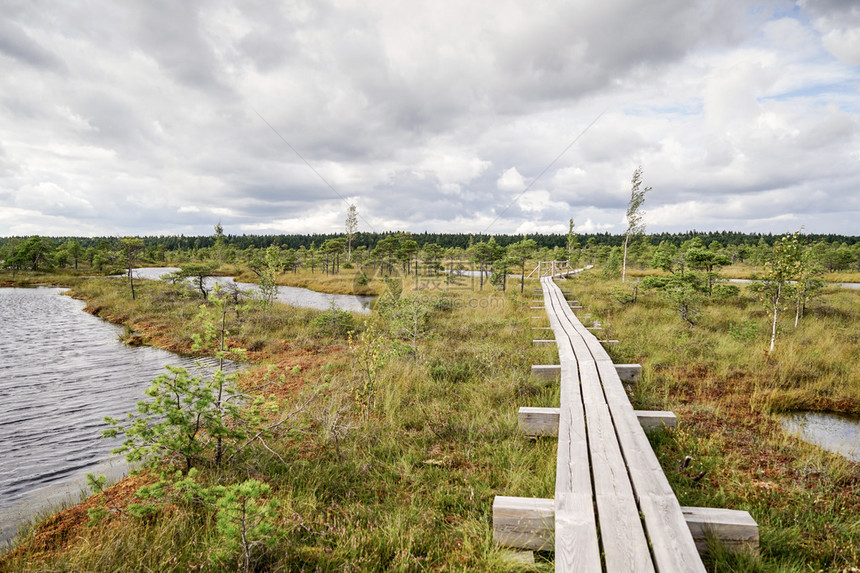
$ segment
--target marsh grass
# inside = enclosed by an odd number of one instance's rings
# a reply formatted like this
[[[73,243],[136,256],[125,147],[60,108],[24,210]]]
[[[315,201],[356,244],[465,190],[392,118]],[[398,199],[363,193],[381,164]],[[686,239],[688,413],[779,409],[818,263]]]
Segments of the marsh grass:
[[[420,294],[431,309],[428,331],[413,351],[391,336],[385,320],[377,315],[355,317],[356,334],[320,333],[312,324],[321,313],[276,304],[266,312],[249,309],[236,316],[233,343],[247,348],[254,364],[245,371],[243,383],[253,385],[268,379],[285,412],[307,402],[307,406],[277,438],[248,449],[234,465],[218,470],[203,467],[199,480],[207,484],[229,484],[253,477],[269,484],[280,507],[275,542],[253,556],[257,571],[447,570],[458,571],[552,570],[551,554],[542,554],[533,566],[511,565],[492,541],[492,502],[494,495],[553,497],[556,439],[525,440],[517,431],[517,407],[558,405],[558,384],[531,378],[530,365],[558,363],[556,348],[532,346],[533,326],[546,326],[542,311],[531,310],[531,280],[523,297],[491,290],[451,289],[442,305],[436,292],[413,293],[407,281],[404,294]],[[831,289],[812,305],[796,332],[786,319],[774,354],[766,356],[767,318],[749,295],[707,304],[700,324],[691,329],[655,296],[642,293],[635,304],[620,304],[609,294],[620,285],[591,274],[563,284],[586,308],[578,312],[602,323],[601,337],[621,340],[608,348],[617,363],[643,363],[643,381],[632,388],[632,400],[637,408],[674,410],[681,420],[678,429],[651,438],[665,471],[682,504],[747,509],[761,526],[761,556],[737,555],[715,546],[707,562],[710,571],[774,571],[847,570],[860,564],[860,473],[857,466],[784,434],[771,413],[800,407],[859,412],[857,356],[860,293]],[[49,522],[34,528],[16,551],[0,557],[0,571],[117,570],[228,571],[231,564],[208,558],[222,546],[211,509],[167,500],[155,516],[145,520],[117,512],[96,526],[76,525],[46,545],[36,542],[52,531]],[[130,301],[122,283],[103,278],[75,286],[95,313],[127,324],[150,343],[183,350],[202,300],[172,291],[168,285],[142,283],[138,301]],[[359,333],[370,327],[381,332],[386,358],[376,373],[375,398],[370,406],[362,402],[364,379],[357,357]],[[685,469],[678,465],[688,455],[694,459]]]
[[[743,287],[739,296],[725,301],[706,301],[700,323],[691,329],[654,294],[644,293],[635,304],[621,305],[609,296],[615,284],[584,276],[575,289],[587,312],[604,324],[606,337],[622,341],[607,348],[616,363],[636,362],[643,363],[643,380],[632,388],[631,400],[638,409],[672,409],[680,419],[678,429],[652,436],[654,448],[682,505],[747,509],[761,526],[761,556],[737,555],[715,546],[707,562],[710,571],[852,571],[860,562],[860,465],[819,449],[783,432],[775,413],[799,410],[810,410],[860,413],[860,335],[860,291],[829,288],[811,304],[795,330],[792,312],[787,312],[780,321],[776,352],[768,355],[768,319]],[[693,461],[684,469],[679,463],[688,455]]]
[[[201,484],[229,484],[253,477],[269,484],[280,507],[274,549],[263,549],[254,556],[256,570],[524,570],[506,562],[492,541],[491,506],[496,494],[550,497],[554,489],[555,440],[526,441],[517,433],[517,406],[552,400],[553,385],[530,378],[529,365],[554,361],[554,351],[532,347],[528,301],[487,289],[482,294],[463,289],[448,294],[450,304],[435,304],[439,295],[427,292],[425,300],[432,309],[429,330],[416,351],[403,353],[380,316],[354,317],[358,332],[373,325],[385,334],[388,356],[378,374],[376,399],[367,416],[360,401],[361,375],[355,360],[355,341],[338,331],[321,334],[312,323],[322,313],[276,304],[266,313],[249,308],[233,316],[231,344],[251,348],[252,366],[245,371],[245,384],[274,380],[285,412],[314,398],[278,438],[248,449],[231,468],[200,468]],[[126,513],[112,513],[94,527],[76,523],[46,546],[36,542],[52,531],[49,521],[38,527],[0,560],[0,570],[110,570],[207,571],[230,570],[231,564],[209,560],[222,546],[211,510],[177,501],[168,496],[155,515],[145,520]],[[75,295],[87,301],[90,312],[127,326],[148,343],[187,352],[202,299],[159,282],[141,281],[136,302],[129,300],[124,282],[98,278],[76,286]],[[530,570],[548,570],[552,564],[542,563]],[[123,500],[132,501],[132,487]]]

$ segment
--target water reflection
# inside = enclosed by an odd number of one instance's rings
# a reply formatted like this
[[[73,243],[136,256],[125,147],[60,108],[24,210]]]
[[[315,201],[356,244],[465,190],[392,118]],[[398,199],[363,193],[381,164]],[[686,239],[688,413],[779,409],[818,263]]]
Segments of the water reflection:
[[[806,441],[829,451],[842,455],[851,461],[860,462],[860,416],[851,416],[832,413],[805,412],[782,415],[781,424],[784,430]]]

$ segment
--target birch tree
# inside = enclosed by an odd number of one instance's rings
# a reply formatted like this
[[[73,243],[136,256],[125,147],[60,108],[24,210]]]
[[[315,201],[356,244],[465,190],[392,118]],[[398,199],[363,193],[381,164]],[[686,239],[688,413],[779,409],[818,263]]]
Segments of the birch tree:
[[[623,249],[622,272],[622,282],[626,281],[626,267],[628,248],[632,240],[644,233],[645,229],[644,217],[645,213],[641,208],[644,202],[646,193],[652,189],[651,187],[642,188],[642,167],[640,166],[634,171],[632,179],[631,195],[626,214],[626,218],[628,225],[625,235]]]
[[[752,288],[772,319],[771,339],[768,353],[774,352],[778,322],[781,313],[794,301],[794,288],[793,281],[797,281],[800,276],[802,269],[803,249],[798,232],[786,235],[774,244],[769,258],[765,263],[765,274],[763,279],[753,284]]]
[[[347,215],[345,222],[345,227],[347,242],[348,257],[346,262],[351,263],[351,245],[357,231],[358,227],[357,210],[355,204],[350,204],[348,208]]]
[[[568,262],[572,267],[573,263],[572,258],[572,253],[574,245],[576,241],[576,234],[574,230],[574,219],[570,217],[569,222],[569,230],[567,235],[567,239],[566,243],[568,256]]]

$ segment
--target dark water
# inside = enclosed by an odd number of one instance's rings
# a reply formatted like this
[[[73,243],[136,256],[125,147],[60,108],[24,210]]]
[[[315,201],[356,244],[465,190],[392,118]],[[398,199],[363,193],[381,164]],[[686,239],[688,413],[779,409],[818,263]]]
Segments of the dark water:
[[[831,413],[809,412],[801,412],[782,416],[781,423],[784,430],[808,442],[827,450],[841,455],[854,462],[860,462],[860,416],[851,416]]]
[[[86,473],[104,474],[115,480],[128,470],[123,458],[109,453],[119,442],[101,438],[105,416],[120,417],[134,409],[151,380],[163,372],[166,364],[195,368],[195,361],[156,348],[124,346],[118,339],[121,329],[82,311],[85,303],[60,294],[64,288],[0,288],[0,462],[0,547],[14,536],[21,524],[36,514],[77,500],[86,488]],[[339,308],[355,312],[370,313],[371,297],[320,294],[307,289],[280,287],[278,299],[291,305],[326,310],[333,303]],[[176,268],[135,269],[137,277],[156,279]],[[257,285],[238,283],[242,289],[255,290]],[[232,279],[218,278],[219,283]]]
[[[295,287],[279,286],[277,300],[286,304],[294,306],[319,310],[328,310],[332,304],[339,309],[353,312],[366,314],[370,312],[372,303],[375,297],[369,296],[329,294],[321,293],[304,288]],[[170,267],[158,267],[156,268],[142,268],[133,270],[134,276],[147,279],[157,280],[162,276],[179,269]],[[210,286],[217,282],[223,285],[234,282],[231,277],[213,277],[206,280]],[[236,283],[241,289],[253,293],[258,289],[255,283]]]
[[[0,288],[0,455],[0,543],[7,541],[22,519],[43,507],[55,506],[66,498],[74,498],[81,492],[87,472],[121,475],[125,468],[121,459],[112,464],[110,450],[118,446],[115,441],[101,438],[104,415],[120,416],[132,410],[151,380],[163,372],[165,364],[194,367],[194,360],[149,347],[129,348],[118,340],[119,328],[82,311],[85,303],[60,294],[63,288]]]

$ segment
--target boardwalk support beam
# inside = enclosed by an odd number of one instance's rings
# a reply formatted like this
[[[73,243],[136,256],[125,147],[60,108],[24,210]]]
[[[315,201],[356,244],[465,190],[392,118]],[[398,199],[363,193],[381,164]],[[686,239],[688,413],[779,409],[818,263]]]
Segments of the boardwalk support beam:
[[[535,550],[554,550],[554,499],[496,496],[493,505],[493,533],[496,543],[508,547]],[[682,514],[701,555],[707,553],[707,538],[711,535],[732,550],[758,551],[759,537],[758,526],[748,512],[720,508],[682,507]]]
[[[519,428],[525,435],[535,437],[539,436],[554,437],[558,436],[559,416],[560,408],[544,407],[520,407],[518,414]],[[637,410],[635,414],[644,431],[649,432],[662,427],[673,428],[677,426],[677,416],[671,411],[655,411]]]
[[[617,373],[622,382],[631,383],[637,383],[641,378],[641,373],[642,367],[638,364],[616,364],[615,367]],[[552,380],[557,379],[560,375],[561,365],[533,365],[531,368],[532,375],[539,379],[548,380]]]

